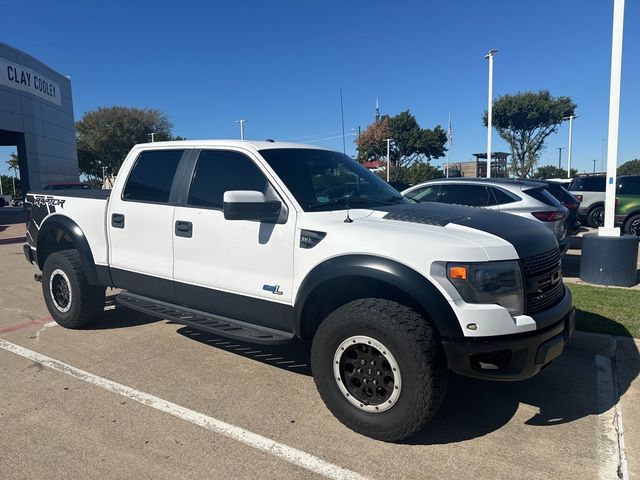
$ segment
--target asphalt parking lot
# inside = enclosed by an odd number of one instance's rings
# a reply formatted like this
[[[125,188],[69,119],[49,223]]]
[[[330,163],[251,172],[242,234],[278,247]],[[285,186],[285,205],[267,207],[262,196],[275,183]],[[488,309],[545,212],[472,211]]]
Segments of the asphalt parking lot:
[[[317,395],[309,369],[307,345],[264,347],[232,341],[110,305],[99,322],[79,331],[65,330],[51,322],[42,299],[40,285],[32,280],[36,269],[25,262],[20,242],[0,244],[0,477],[9,479],[58,478],[370,478],[553,479],[618,478],[620,455],[625,453],[631,478],[639,478],[638,453],[640,446],[640,395],[638,350],[634,341],[577,332],[565,354],[537,377],[521,383],[494,383],[452,376],[445,407],[427,429],[402,444],[385,444],[353,433],[333,418]],[[617,435],[624,424],[624,436]]]

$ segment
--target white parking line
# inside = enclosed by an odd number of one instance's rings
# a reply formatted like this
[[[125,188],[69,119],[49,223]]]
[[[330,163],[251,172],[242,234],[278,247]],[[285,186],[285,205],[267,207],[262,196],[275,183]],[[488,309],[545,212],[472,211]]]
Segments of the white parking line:
[[[168,401],[155,396],[93,374],[2,339],[0,339],[0,348],[31,360],[44,366],[140,403],[160,411],[223,435],[249,446],[284,460],[292,464],[332,479],[351,480],[368,480],[364,476],[321,459],[305,452],[252,432]]]

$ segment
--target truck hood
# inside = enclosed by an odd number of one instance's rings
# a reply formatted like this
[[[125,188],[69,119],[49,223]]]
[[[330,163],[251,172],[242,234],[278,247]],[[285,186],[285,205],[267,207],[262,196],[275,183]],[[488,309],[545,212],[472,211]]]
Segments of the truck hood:
[[[557,242],[552,232],[535,221],[509,214],[496,212],[490,209],[438,203],[426,202],[415,204],[404,204],[386,207],[376,208],[381,221],[395,221],[431,225],[444,227],[457,225],[481,231],[501,238],[513,245],[520,258],[524,258],[546,252],[557,247]]]

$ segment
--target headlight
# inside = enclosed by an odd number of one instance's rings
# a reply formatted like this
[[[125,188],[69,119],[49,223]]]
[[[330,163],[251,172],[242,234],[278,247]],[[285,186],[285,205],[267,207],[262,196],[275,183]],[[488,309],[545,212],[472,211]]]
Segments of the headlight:
[[[447,277],[459,293],[465,302],[476,304],[498,304],[504,307],[513,315],[521,315],[524,311],[524,292],[520,264],[516,261],[500,261],[498,262],[472,263],[467,264],[453,263],[447,263]]]

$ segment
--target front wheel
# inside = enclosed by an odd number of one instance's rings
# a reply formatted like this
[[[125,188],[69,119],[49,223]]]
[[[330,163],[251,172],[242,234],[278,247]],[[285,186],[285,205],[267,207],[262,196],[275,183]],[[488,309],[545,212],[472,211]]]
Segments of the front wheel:
[[[105,287],[88,284],[85,273],[81,265],[79,252],[75,250],[64,250],[55,252],[48,256],[44,263],[42,277],[42,286],[45,302],[52,317],[60,326],[73,329],[82,327],[93,320],[103,311],[105,302]]]
[[[353,301],[334,311],[322,322],[313,340],[311,362],[315,382],[320,395],[331,412],[345,425],[355,431],[382,441],[400,441],[422,429],[436,414],[444,400],[447,382],[447,365],[441,345],[431,324],[413,309],[393,301],[369,298]]]

